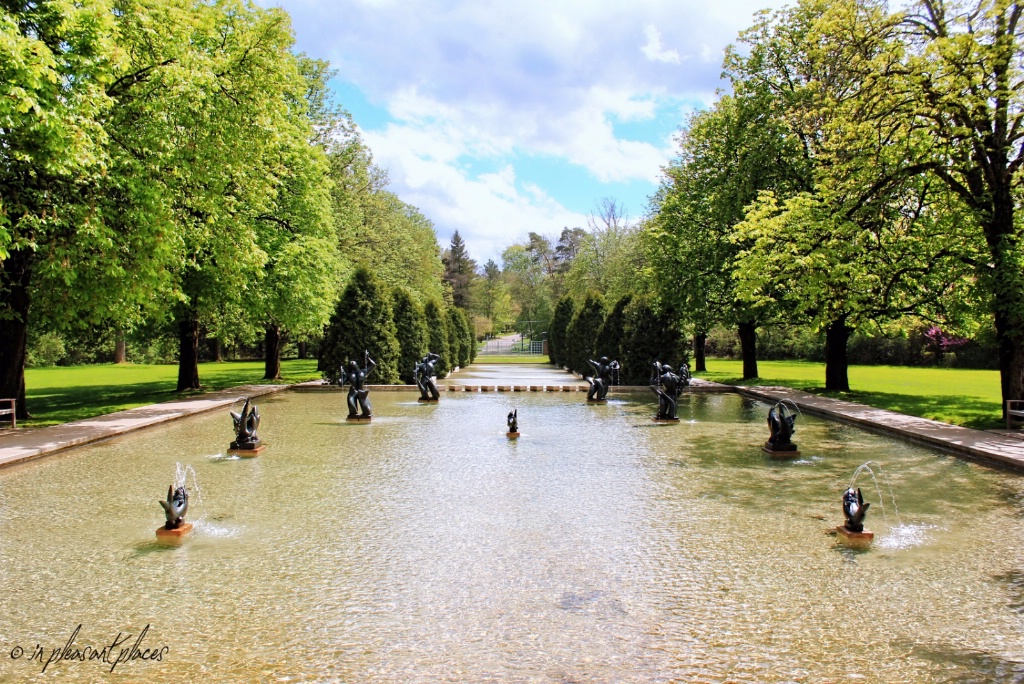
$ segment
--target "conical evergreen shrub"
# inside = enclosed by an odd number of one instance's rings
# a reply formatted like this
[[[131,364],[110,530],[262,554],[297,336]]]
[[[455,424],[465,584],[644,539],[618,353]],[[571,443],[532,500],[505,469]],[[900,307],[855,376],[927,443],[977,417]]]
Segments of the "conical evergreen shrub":
[[[442,358],[434,365],[438,378],[443,378],[450,372],[453,365],[452,353],[448,333],[448,319],[441,305],[435,300],[429,300],[424,308],[428,334],[428,351],[437,354]]]
[[[575,301],[568,295],[564,295],[557,304],[548,330],[548,350],[550,362],[558,366],[568,365],[567,331],[575,313]]]
[[[604,301],[602,295],[595,293],[589,293],[575,314],[567,332],[567,344],[569,351],[569,361],[568,365],[572,370],[585,376],[591,374],[592,370],[588,360],[594,359],[597,337],[605,318]]]
[[[378,365],[370,377],[371,384],[396,384],[399,380],[398,367],[400,352],[393,315],[391,296],[383,283],[364,267],[359,267],[353,274],[339,301],[326,329],[321,347],[324,377],[333,382],[338,379],[341,366],[351,359],[363,367],[366,350]]]
[[[401,381],[406,384],[415,384],[414,372],[415,366],[428,353],[428,331],[424,312],[409,290],[400,286],[394,292],[394,317],[400,352],[398,369]]]
[[[677,326],[673,312],[656,310],[648,299],[636,296],[623,311],[624,319],[620,378],[623,385],[646,385],[650,383],[653,361],[667,363],[677,370],[679,365],[689,359],[687,346]]]

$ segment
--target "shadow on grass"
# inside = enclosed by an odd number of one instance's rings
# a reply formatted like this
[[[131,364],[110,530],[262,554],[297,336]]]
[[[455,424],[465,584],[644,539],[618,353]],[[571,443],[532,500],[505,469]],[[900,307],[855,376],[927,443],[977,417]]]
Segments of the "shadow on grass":
[[[977,397],[964,395],[950,395],[928,396],[909,394],[858,391],[842,392],[827,391],[817,383],[810,381],[783,379],[772,379],[744,380],[738,377],[727,377],[723,374],[709,374],[700,375],[705,379],[724,384],[752,386],[782,386],[841,400],[859,403],[908,415],[931,419],[961,426],[985,430],[1005,427],[1002,417],[1001,406],[997,403]]]
[[[111,383],[71,385],[72,377],[69,373],[69,384],[61,387],[27,388],[26,399],[32,419],[18,422],[28,427],[41,427],[80,420],[141,406],[248,384],[287,384],[319,378],[319,374],[315,372],[315,362],[293,362],[282,368],[283,379],[278,381],[262,380],[263,366],[252,362],[222,363],[200,367],[201,391],[176,392],[176,370],[168,378],[131,383],[117,383],[116,367],[111,367]]]

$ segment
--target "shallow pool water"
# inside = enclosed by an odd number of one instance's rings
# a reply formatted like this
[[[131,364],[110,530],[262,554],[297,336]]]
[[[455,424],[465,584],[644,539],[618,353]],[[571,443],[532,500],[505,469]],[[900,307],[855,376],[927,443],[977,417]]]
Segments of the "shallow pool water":
[[[778,463],[762,454],[768,406],[732,395],[684,395],[679,425],[655,425],[653,396],[628,395],[588,407],[579,393],[447,393],[437,405],[417,404],[414,392],[376,392],[372,424],[345,424],[343,393],[291,393],[259,401],[266,452],[255,460],[225,458],[232,431],[226,411],[205,415],[0,471],[0,682],[142,680],[169,681],[468,681],[949,682],[1024,681],[1024,479],[915,446],[804,415],[797,422],[798,460]],[[857,482],[872,505],[866,524],[877,537],[869,550],[849,550],[825,532],[842,522],[840,498],[858,464],[879,462],[892,487],[863,473]],[[192,492],[193,535],[179,548],[157,547],[153,531],[164,521],[160,505],[178,463],[193,467],[200,492]],[[73,646],[100,648],[150,625],[140,648],[167,648],[157,663],[138,659],[111,667],[97,661],[44,663],[81,626]],[[521,439],[505,438],[505,414],[518,407]]]

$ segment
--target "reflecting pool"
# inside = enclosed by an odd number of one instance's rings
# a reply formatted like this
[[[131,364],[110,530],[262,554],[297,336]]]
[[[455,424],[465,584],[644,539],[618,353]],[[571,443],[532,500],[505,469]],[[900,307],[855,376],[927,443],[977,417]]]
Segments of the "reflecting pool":
[[[584,405],[582,394],[446,393],[437,405],[418,404],[413,392],[375,392],[372,424],[347,424],[343,393],[284,394],[260,401],[260,435],[270,447],[256,460],[224,457],[233,432],[225,410],[0,471],[0,681],[121,681],[582,682],[694,681],[707,682],[979,682],[1024,680],[1024,478],[804,414],[794,437],[803,455],[798,461],[774,462],[759,450],[767,436],[767,405],[731,395],[686,395],[680,401],[680,424],[654,425],[654,396],[627,395],[597,406]],[[857,482],[872,505],[866,524],[877,535],[870,550],[849,550],[825,531],[842,522],[840,498],[858,464],[881,462],[893,492],[864,473]],[[197,528],[181,547],[157,547],[153,532],[164,520],[159,505],[179,463],[192,466],[199,482],[187,516]],[[44,663],[82,625],[73,646],[101,648],[130,633],[127,649],[149,624],[141,648],[166,648],[159,661],[134,660],[111,668],[97,661]],[[518,407],[521,439],[506,440],[505,415]]]

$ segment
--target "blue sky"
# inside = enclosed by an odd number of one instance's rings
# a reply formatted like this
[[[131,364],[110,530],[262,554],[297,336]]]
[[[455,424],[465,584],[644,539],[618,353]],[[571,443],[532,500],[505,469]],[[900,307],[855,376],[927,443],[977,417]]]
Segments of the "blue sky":
[[[689,112],[711,104],[719,87],[723,51],[752,20],[757,9],[782,5],[781,0],[734,0],[715,4],[690,0],[610,2],[595,0],[520,0],[503,2],[448,0],[267,0],[290,12],[299,51],[330,61],[338,73],[332,82],[336,100],[351,112],[378,164],[388,169],[392,190],[433,220],[440,243],[446,246],[457,228],[477,262],[500,258],[501,250],[533,231],[556,238],[563,227],[583,227],[601,197],[616,199],[634,220],[642,217],[660,176],[660,168],[674,156],[673,138]]]

